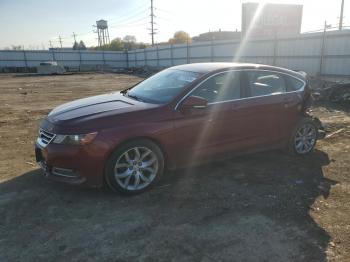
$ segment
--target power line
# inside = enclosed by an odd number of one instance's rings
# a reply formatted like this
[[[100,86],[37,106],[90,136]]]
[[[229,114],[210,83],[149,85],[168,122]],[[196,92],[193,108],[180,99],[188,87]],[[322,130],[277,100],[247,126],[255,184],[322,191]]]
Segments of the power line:
[[[157,15],[157,18],[165,21],[174,21],[171,19],[167,18]]]
[[[115,25],[122,22],[123,23],[128,21],[129,20],[139,16],[141,14],[146,13],[144,12],[148,10],[148,8],[144,8],[142,11],[134,13],[134,14],[123,17],[117,19],[117,21],[110,20],[114,22],[110,24],[112,25]]]
[[[148,18],[148,16],[144,16],[146,17],[143,17],[139,19],[131,21],[127,23],[115,24],[109,27],[115,28],[118,27],[125,25],[129,25],[130,23],[134,23],[142,21]]]
[[[81,36],[86,35],[91,33],[95,33],[93,32],[95,31],[91,30],[90,31],[82,33],[76,34],[77,36]]]
[[[174,16],[176,15],[171,11],[159,8],[154,8],[155,10],[163,12]]]
[[[144,23],[128,24],[123,24],[116,26],[112,27],[114,28],[119,27],[117,28],[131,27],[135,27],[147,25],[150,23],[148,22],[146,22]]]
[[[114,22],[110,24],[110,27],[133,27],[145,25],[148,23],[141,23],[137,24],[137,22],[141,22],[148,18],[148,16],[145,16],[138,19],[134,19],[137,17],[141,14],[146,12],[149,8],[145,8],[144,6],[139,6],[138,8],[134,9],[134,12],[122,16],[117,18],[116,20],[111,20]],[[60,45],[62,49],[62,39],[74,39],[74,42],[76,42],[77,36],[81,36],[86,35],[91,33],[95,33],[94,30],[92,30],[82,33],[77,33],[73,32],[73,35],[67,36],[63,36],[59,35],[58,40],[60,44]],[[153,24],[152,25],[152,31],[153,33],[152,38],[154,39],[153,35],[155,34],[154,24],[155,24],[153,19],[154,15],[152,17]],[[52,47],[52,42],[50,39],[51,45]]]
[[[138,8],[133,9],[133,11],[131,12],[126,13],[128,14],[124,13],[123,13],[116,18],[109,19],[109,21],[115,22],[119,22],[120,18],[122,20],[128,19],[126,18],[131,17],[143,12],[147,11],[148,9],[149,8],[145,8],[144,5],[143,6],[139,6]]]

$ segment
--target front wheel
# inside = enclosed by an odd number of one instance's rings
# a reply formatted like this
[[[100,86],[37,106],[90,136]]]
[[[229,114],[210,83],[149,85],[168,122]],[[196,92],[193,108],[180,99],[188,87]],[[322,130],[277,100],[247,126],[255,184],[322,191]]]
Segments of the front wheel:
[[[317,127],[314,122],[311,118],[304,118],[299,122],[294,131],[289,142],[289,151],[294,154],[301,155],[305,155],[311,152],[314,148],[316,144],[317,138]]]
[[[118,148],[111,156],[107,163],[105,172],[106,181],[110,188],[119,192],[127,194],[136,194],[144,191],[150,189],[153,185],[157,183],[163,174],[164,170],[164,157],[162,151],[156,144],[151,141],[142,139],[143,140],[136,140],[125,144]]]

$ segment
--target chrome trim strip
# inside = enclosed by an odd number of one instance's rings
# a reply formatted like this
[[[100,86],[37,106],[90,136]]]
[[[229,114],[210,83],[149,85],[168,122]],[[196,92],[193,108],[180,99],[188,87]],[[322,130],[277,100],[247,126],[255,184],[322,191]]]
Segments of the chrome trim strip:
[[[37,145],[42,149],[46,147],[47,145],[46,143],[45,145],[42,141],[40,137],[38,137],[36,141]]]
[[[58,176],[70,178],[75,178],[77,177],[74,172],[73,170],[69,169],[61,168],[53,167],[51,171],[52,174]],[[60,170],[64,172],[65,171],[71,173],[71,175],[67,174],[60,173]]]
[[[296,93],[304,91],[306,85],[306,81],[290,74],[283,72],[276,71],[272,70],[262,69],[232,69],[230,70],[222,71],[208,77],[199,83],[191,90],[185,95],[181,98],[179,102],[176,104],[174,109],[177,110],[180,103],[199,87],[201,84],[213,77],[220,74],[229,72],[233,72],[254,71],[259,71],[277,73],[287,75],[296,79],[300,81],[304,84],[300,89],[293,91],[275,94],[274,95],[281,95],[285,94]],[[273,96],[273,93],[269,95],[265,95],[250,97],[228,100],[216,102],[208,103],[208,105],[224,103],[228,102],[252,99],[269,96]]]
[[[40,145],[41,148],[44,148],[53,141],[56,136],[56,134],[51,133],[44,130],[45,129],[40,128],[38,133],[37,144]]]
[[[248,97],[237,99],[228,100],[216,102],[208,103],[208,105],[224,103],[229,102],[244,100],[247,100],[256,98],[267,97],[281,95],[293,93],[298,93],[304,91],[302,90],[298,90],[294,91],[286,92],[282,93],[278,93],[267,95],[256,96],[252,97]]]

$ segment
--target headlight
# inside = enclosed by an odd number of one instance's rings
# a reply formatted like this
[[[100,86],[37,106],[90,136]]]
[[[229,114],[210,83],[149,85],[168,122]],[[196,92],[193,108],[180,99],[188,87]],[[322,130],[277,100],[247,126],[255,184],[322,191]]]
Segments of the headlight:
[[[78,145],[85,145],[90,143],[93,141],[97,134],[97,132],[92,133],[77,135],[56,135],[53,141],[53,143],[58,144]]]

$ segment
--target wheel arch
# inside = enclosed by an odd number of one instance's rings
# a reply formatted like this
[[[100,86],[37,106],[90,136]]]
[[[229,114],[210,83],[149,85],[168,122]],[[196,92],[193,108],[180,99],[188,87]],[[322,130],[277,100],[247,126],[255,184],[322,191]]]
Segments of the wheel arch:
[[[131,142],[131,141],[140,140],[146,140],[150,141],[158,146],[163,154],[164,158],[164,163],[165,169],[173,167],[173,165],[171,161],[169,159],[169,155],[163,144],[159,140],[149,136],[138,136],[134,137],[131,137],[124,140],[116,145],[110,150],[105,158],[104,168],[104,172],[105,174],[106,165],[108,160],[111,156],[115,150],[124,145]]]

